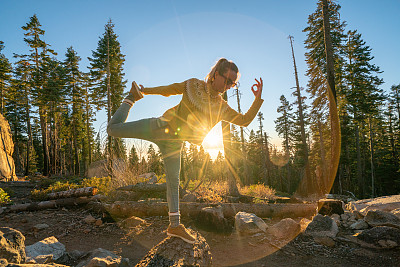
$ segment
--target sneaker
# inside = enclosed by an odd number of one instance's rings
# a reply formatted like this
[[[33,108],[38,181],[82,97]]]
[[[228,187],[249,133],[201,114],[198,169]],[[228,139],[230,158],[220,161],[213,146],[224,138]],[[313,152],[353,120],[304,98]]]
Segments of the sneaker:
[[[195,237],[187,230],[183,224],[179,224],[177,227],[173,227],[169,226],[167,230],[167,235],[180,238],[186,242],[191,244],[195,243]]]
[[[137,101],[143,98],[143,96],[139,87],[136,83],[137,82],[133,81],[132,84],[130,92],[133,96],[134,97],[134,101]]]

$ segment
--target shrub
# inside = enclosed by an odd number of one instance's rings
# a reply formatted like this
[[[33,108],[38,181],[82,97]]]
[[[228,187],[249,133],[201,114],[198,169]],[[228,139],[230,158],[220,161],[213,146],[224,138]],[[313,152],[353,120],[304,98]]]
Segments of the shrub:
[[[0,206],[1,206],[10,202],[11,202],[9,195],[1,188],[0,189]]]
[[[256,184],[252,185],[246,186],[239,188],[239,190],[241,194],[251,196],[257,199],[256,202],[262,202],[266,200],[273,200],[275,197],[275,193],[276,195],[275,189],[269,187],[263,184]]]

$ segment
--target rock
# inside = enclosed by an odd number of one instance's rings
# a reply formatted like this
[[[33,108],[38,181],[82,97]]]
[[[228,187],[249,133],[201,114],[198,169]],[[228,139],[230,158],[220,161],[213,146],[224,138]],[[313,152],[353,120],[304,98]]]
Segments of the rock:
[[[212,258],[209,246],[204,238],[199,233],[189,229],[194,236],[196,236],[196,241],[193,245],[185,242],[179,238],[169,237],[165,239],[150,250],[146,256],[136,265],[136,267],[151,266],[163,267],[164,266],[212,266]]]
[[[378,243],[381,247],[386,248],[393,248],[398,246],[398,245],[395,241],[389,240],[379,240]]]
[[[4,178],[8,181],[12,181],[18,179],[15,173],[15,166],[13,158],[14,146],[12,139],[12,135],[8,121],[4,118],[2,114],[0,114],[0,179]]]
[[[194,194],[189,192],[190,193],[185,194],[182,198],[181,201],[184,202],[196,202],[197,198],[198,197]]]
[[[44,264],[53,262],[53,255],[49,254],[51,255],[40,255],[35,258],[34,259],[35,262],[39,264]]]
[[[390,212],[399,218],[400,218],[400,208],[397,209],[393,210]],[[1,210],[0,213],[1,215]]]
[[[306,218],[302,218],[299,223],[301,227],[301,232],[304,232],[305,230],[311,222],[312,221]]]
[[[275,224],[267,229],[267,234],[272,234],[275,238],[283,240],[290,240],[292,239],[300,233],[301,227],[299,223],[290,218],[286,218]]]
[[[344,209],[343,208],[344,204],[341,200],[333,199],[320,199],[318,202],[318,213],[322,215],[326,215],[330,216],[333,214],[339,214],[339,215],[344,213]]]
[[[158,179],[157,175],[153,172],[148,172],[150,173],[145,173],[138,176],[140,178],[144,179],[146,183],[152,184],[157,183]]]
[[[41,255],[53,255],[53,259],[56,260],[63,256],[63,255],[66,251],[65,246],[61,243],[58,241],[56,237],[52,236],[47,238],[32,245],[28,246],[27,245],[25,249],[26,253],[26,256],[32,258],[36,259],[35,258]]]
[[[331,215],[332,220],[336,222],[335,223],[339,226],[341,225],[341,222],[340,217],[341,219],[340,215],[336,214],[332,214],[334,215]]]
[[[146,221],[140,218],[135,216],[132,216],[120,222],[120,226],[124,228],[133,228],[141,224],[147,223],[146,222]]]
[[[335,242],[331,237],[323,236],[315,236],[314,239],[315,242],[322,245],[329,247],[333,247],[335,246]]]
[[[341,220],[345,222],[346,221],[349,219],[349,213],[344,213],[340,215]]]
[[[265,232],[268,227],[266,223],[260,218],[255,215],[255,214],[243,212],[238,212],[235,216],[235,225],[236,231],[240,233],[251,234],[261,231]]]
[[[100,248],[91,251],[86,254],[83,258],[76,266],[77,267],[92,266],[92,267],[96,266],[100,267],[101,266],[120,266],[122,258],[114,253],[104,249]]]
[[[380,210],[389,212],[393,210],[398,209],[400,208],[400,195],[395,195],[391,196],[387,196],[376,198],[371,199],[367,199],[356,201],[349,202],[346,207],[349,210],[354,211],[358,211],[364,216],[366,215],[369,210]]]
[[[33,230],[38,231],[49,228],[49,225],[45,224],[35,224],[37,225],[33,226]]]
[[[379,227],[374,227],[370,229],[365,230],[357,236],[357,238],[365,242],[372,244],[377,245],[377,244],[381,246],[381,245],[383,241],[381,241],[381,244],[379,243],[380,239],[385,241],[385,245],[390,240],[389,245],[394,245],[394,241],[397,245],[400,239],[400,229],[392,227],[382,226],[377,226]]]
[[[197,224],[199,227],[209,231],[224,232],[228,232],[232,230],[233,226],[233,220],[230,221],[224,217],[224,216],[221,205],[216,207],[208,207],[202,208],[198,215],[196,220]]]
[[[400,229],[400,218],[399,218],[395,215],[389,212],[382,211],[378,210],[370,210],[364,218],[367,223],[372,226],[386,226],[395,227]]]
[[[369,225],[362,219],[361,219],[350,225],[350,229],[355,230],[359,230],[368,229]]]
[[[86,223],[89,224],[94,224],[96,222],[96,218],[95,218],[91,215],[89,215],[87,216],[82,220]]]
[[[316,236],[322,236],[335,237],[339,231],[338,227],[334,221],[328,216],[324,216],[320,214],[317,214],[313,219],[311,223],[309,224],[308,225],[305,231],[305,234],[311,236],[315,237]]]
[[[21,263],[25,262],[26,258],[25,249],[25,238],[22,233],[17,230],[11,228],[5,227],[0,227],[0,259],[4,259],[8,261],[14,263]]]

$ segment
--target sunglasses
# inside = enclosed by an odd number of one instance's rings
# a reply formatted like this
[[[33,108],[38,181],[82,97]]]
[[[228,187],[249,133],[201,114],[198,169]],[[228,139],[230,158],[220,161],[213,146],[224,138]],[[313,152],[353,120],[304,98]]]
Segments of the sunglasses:
[[[238,83],[233,81],[229,78],[223,75],[219,75],[222,76],[225,80],[226,84],[231,87],[233,87],[237,86]]]

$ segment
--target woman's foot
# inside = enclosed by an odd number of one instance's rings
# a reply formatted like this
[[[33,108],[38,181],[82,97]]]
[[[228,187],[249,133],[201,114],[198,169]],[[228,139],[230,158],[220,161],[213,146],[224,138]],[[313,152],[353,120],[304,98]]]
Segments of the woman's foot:
[[[138,85],[137,85],[135,81],[133,81],[132,84],[131,88],[130,93],[133,97],[135,102],[136,101],[137,101],[143,98],[143,94],[142,94],[140,89]]]
[[[167,235],[180,238],[186,242],[191,244],[195,243],[196,238],[187,230],[183,224],[180,224],[176,227],[171,227],[171,224],[168,228],[167,231]]]

